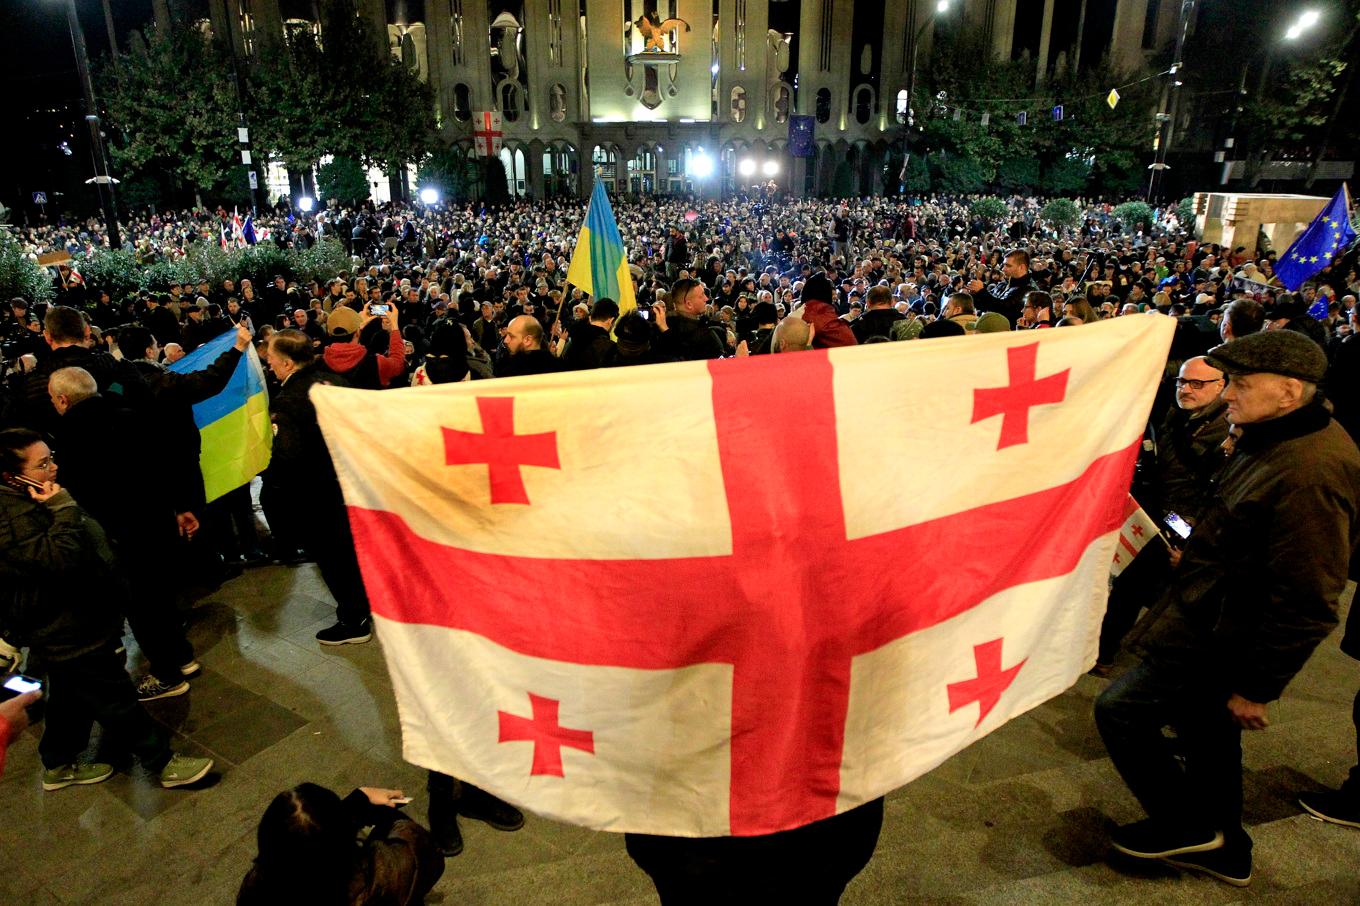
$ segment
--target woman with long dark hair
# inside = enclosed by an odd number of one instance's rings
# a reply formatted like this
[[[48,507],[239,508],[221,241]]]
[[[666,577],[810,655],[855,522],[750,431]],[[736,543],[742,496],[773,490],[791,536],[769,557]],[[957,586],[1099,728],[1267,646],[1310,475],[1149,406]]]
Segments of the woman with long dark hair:
[[[421,903],[444,872],[443,859],[425,828],[406,817],[394,806],[403,802],[402,791],[366,787],[355,790],[343,800],[331,790],[313,783],[304,783],[273,798],[257,829],[258,854],[238,893],[237,905],[290,903],[403,906]],[[358,835],[365,828],[371,829],[362,843]]]

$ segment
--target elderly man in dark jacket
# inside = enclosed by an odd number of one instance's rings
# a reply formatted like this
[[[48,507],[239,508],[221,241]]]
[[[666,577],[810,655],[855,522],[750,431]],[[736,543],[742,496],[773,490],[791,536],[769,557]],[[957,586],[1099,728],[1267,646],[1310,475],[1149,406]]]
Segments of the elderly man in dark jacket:
[[[326,584],[337,603],[337,624],[316,633],[317,642],[327,645],[358,644],[371,639],[370,608],[359,568],[341,489],[309,395],[312,386],[319,383],[344,383],[344,378],[322,368],[316,359],[309,336],[290,328],[272,336],[268,353],[269,366],[282,385],[270,405],[275,438],[264,491],[266,515],[271,521],[286,520],[292,529],[287,536],[305,538],[308,552],[312,554]]]
[[[1244,887],[1252,877],[1251,839],[1242,827],[1241,730],[1267,726],[1267,703],[1274,701],[1337,622],[1338,600],[1347,582],[1347,567],[1360,535],[1360,451],[1330,415],[1316,388],[1328,368],[1324,351],[1308,338],[1291,330],[1252,334],[1212,350],[1208,361],[1229,376],[1223,396],[1230,420],[1241,432],[1232,455],[1217,479],[1217,491],[1189,540],[1168,590],[1145,620],[1140,639],[1144,661],[1111,684],[1096,702],[1095,719],[1116,768],[1149,815],[1148,819],[1116,829],[1111,840],[1116,850],[1135,858],[1160,859]],[[1182,764],[1161,731],[1168,723],[1176,730]]]

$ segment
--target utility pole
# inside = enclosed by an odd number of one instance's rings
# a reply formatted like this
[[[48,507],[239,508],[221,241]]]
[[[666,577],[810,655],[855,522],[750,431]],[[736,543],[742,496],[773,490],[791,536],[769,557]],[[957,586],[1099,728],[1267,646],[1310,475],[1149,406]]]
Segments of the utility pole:
[[[1151,166],[1148,194],[1148,203],[1155,203],[1158,179],[1161,172],[1169,168],[1166,159],[1172,139],[1174,118],[1178,108],[1179,89],[1183,83],[1183,52],[1188,32],[1194,18],[1196,0],[1182,0],[1181,5],[1174,60],[1169,70],[1170,83],[1164,96],[1163,112],[1157,113],[1157,144],[1154,162]]]
[[[66,13],[84,99],[85,119],[90,130],[91,152],[95,173],[93,180],[99,195],[105,227],[110,247],[115,250],[121,248],[114,194],[114,182],[109,170],[103,134],[94,93],[85,41],[74,0],[65,0]]]

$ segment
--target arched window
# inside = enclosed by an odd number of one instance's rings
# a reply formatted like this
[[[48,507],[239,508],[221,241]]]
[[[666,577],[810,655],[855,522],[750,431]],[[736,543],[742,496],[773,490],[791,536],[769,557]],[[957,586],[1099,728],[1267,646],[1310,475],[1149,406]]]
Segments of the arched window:
[[[818,90],[816,97],[815,112],[817,122],[823,124],[829,122],[831,115],[831,104],[832,98],[830,89],[825,87]]]
[[[505,122],[514,122],[518,120],[521,109],[521,91],[519,83],[509,79],[504,79],[497,88],[502,116]]]
[[[791,93],[788,85],[781,82],[776,86],[773,103],[774,115],[774,122],[783,124],[787,122],[792,104]]]
[[[460,83],[455,85],[454,92],[454,108],[453,115],[458,121],[465,122],[470,121],[472,114],[469,85]]]
[[[863,125],[869,122],[873,114],[874,100],[873,90],[868,86],[862,85],[854,91],[854,115],[857,123]]]
[[[897,123],[905,125],[908,120],[910,107],[909,94],[906,89],[902,89],[897,93],[895,114]]]
[[[731,91],[730,99],[731,117],[733,122],[740,123],[745,121],[747,109],[747,98],[745,89],[739,86],[734,86]]]

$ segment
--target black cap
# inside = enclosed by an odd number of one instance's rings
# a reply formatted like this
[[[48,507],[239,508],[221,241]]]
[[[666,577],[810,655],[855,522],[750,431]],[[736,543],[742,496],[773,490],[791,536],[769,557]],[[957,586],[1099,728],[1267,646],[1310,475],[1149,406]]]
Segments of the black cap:
[[[1316,342],[1303,334],[1293,330],[1270,330],[1247,335],[1211,349],[1207,357],[1210,364],[1230,374],[1272,373],[1315,383],[1321,382],[1326,375],[1328,362],[1325,352]]]

